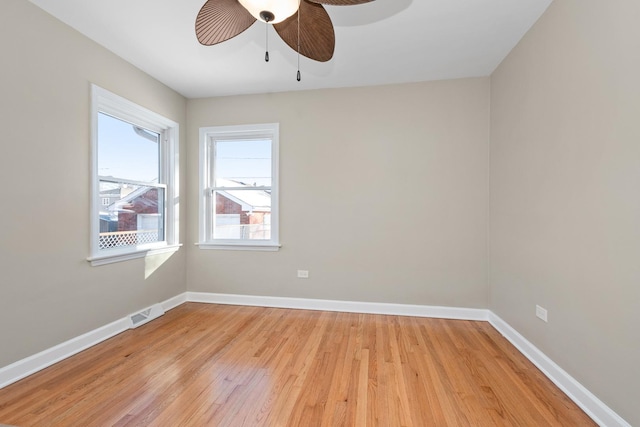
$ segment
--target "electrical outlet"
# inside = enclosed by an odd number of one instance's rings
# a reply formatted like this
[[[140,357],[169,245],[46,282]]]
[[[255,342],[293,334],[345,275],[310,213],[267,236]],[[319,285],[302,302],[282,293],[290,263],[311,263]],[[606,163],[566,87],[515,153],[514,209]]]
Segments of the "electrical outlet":
[[[548,322],[547,313],[548,315],[547,310],[542,307],[538,305],[536,305],[536,316],[545,322]]]
[[[297,277],[300,278],[309,278],[309,271],[307,270],[297,270]]]

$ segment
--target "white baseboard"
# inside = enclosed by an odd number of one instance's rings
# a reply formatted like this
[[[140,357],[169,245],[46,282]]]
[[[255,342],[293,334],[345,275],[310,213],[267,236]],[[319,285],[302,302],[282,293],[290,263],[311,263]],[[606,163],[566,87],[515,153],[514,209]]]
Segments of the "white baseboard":
[[[397,304],[327,300],[281,297],[255,296],[227,294],[188,292],[187,297],[188,302],[196,302],[235,305],[253,306],[328,311],[409,316],[464,320],[488,321],[489,312],[485,309],[462,308],[432,306]]]
[[[0,369],[0,389],[69,357],[122,332],[129,329],[129,322],[128,318],[123,318],[84,334],[14,363]]]
[[[164,310],[168,311],[186,302],[192,302],[314,310],[425,317],[462,320],[487,321],[537,367],[600,426],[615,427],[632,427],[628,423],[514,329],[499,317],[487,309],[479,309],[397,304],[273,297],[193,292],[187,292],[171,298],[161,303]],[[0,369],[0,389],[129,329],[129,318],[125,317],[116,321]]]
[[[490,324],[508,340],[555,384],[590,417],[601,426],[614,427],[632,427],[627,422],[576,380],[503,320],[492,312],[490,312],[489,319]]]
[[[108,339],[130,328],[130,321],[128,316],[93,330],[55,346],[1,368],[0,369],[0,389],[7,386],[84,350]],[[171,298],[161,303],[162,307],[167,311],[185,302],[186,300],[186,293]]]
[[[187,302],[187,294],[186,292],[173,297],[168,299],[160,303],[165,312],[166,312],[186,302]]]

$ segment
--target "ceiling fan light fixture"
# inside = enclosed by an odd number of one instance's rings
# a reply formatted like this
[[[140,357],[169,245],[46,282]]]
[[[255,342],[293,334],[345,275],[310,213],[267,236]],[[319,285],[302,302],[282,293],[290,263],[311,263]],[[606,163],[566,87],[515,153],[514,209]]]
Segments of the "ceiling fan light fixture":
[[[263,22],[267,22],[273,24],[279,23],[291,16],[298,10],[299,6],[300,0],[238,0],[241,5],[257,19]]]

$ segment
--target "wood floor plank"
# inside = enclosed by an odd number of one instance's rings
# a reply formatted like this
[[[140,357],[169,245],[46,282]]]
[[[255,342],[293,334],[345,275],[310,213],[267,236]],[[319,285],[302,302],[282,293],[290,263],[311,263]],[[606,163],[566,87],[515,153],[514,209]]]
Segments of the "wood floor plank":
[[[186,303],[148,324],[121,334],[27,378],[0,390],[0,423],[26,427],[53,426],[268,426],[324,427],[413,426],[595,426],[586,415],[488,323],[407,317]]]

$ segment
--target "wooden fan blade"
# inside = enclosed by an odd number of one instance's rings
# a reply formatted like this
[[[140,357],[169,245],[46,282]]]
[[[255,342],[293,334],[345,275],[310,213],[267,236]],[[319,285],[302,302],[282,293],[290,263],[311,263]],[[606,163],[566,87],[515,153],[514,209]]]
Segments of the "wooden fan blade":
[[[300,54],[311,59],[322,62],[326,62],[332,58],[335,46],[335,36],[332,23],[328,14],[322,5],[301,0],[298,12],[284,21],[273,26],[282,39],[294,50],[298,52],[298,14],[299,12],[299,24]]]
[[[196,18],[195,26],[195,30],[198,41],[202,44],[208,46],[222,42],[234,37],[244,31],[253,24],[256,20],[237,0],[208,0],[202,7]]]
[[[307,0],[314,3],[329,5],[342,6],[353,5],[357,5],[373,1],[375,0]]]

